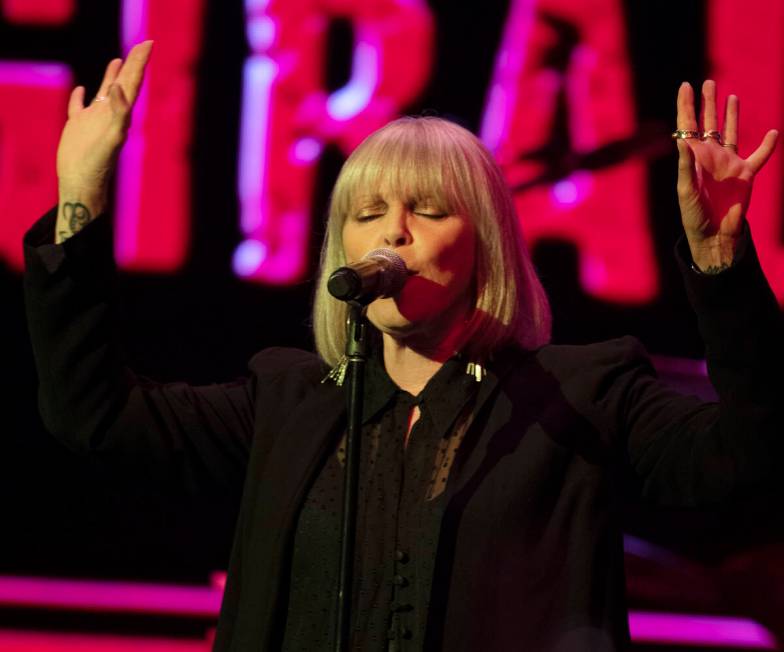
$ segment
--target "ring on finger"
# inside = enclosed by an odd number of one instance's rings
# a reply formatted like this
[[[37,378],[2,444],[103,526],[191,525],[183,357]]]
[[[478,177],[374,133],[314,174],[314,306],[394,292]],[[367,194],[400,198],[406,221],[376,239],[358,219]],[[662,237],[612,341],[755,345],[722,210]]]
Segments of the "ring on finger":
[[[732,149],[736,154],[738,152],[738,148],[737,144],[733,143],[722,143],[722,146],[725,147]]]
[[[671,134],[671,138],[676,140],[679,139],[683,139],[700,138],[701,132],[694,130],[679,130],[681,129],[675,131]]]
[[[716,130],[710,130],[706,131],[700,132],[700,138],[703,140],[711,139],[715,139],[721,145],[721,133]]]
[[[99,102],[104,101],[108,99],[108,96],[98,95],[94,97],[93,102]]]

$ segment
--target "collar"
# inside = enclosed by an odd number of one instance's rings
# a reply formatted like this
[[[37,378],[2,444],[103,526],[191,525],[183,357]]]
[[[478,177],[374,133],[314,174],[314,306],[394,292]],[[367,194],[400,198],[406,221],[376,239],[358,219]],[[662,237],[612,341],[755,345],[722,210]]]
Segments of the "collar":
[[[459,411],[475,392],[479,384],[473,375],[466,374],[467,363],[464,357],[456,355],[446,361],[417,396],[412,395],[396,385],[389,376],[383,364],[383,352],[379,348],[373,352],[368,362],[365,383],[365,393],[363,405],[363,422],[368,422],[391,403],[401,400],[420,406],[423,413],[428,415],[436,428],[445,433],[451,426]]]

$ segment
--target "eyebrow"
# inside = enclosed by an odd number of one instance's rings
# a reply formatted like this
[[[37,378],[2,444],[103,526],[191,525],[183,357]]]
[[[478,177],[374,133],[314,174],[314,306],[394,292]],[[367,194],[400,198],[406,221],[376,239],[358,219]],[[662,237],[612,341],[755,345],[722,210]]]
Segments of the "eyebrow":
[[[411,195],[403,199],[402,201],[407,204],[439,203],[438,199],[432,192],[431,194],[419,196],[420,195]],[[354,204],[358,206],[368,206],[387,205],[387,200],[380,195],[368,196],[358,199]]]
[[[354,210],[359,211],[369,209],[371,208],[386,207],[388,203],[379,197],[375,198],[370,198],[360,201],[356,202]]]

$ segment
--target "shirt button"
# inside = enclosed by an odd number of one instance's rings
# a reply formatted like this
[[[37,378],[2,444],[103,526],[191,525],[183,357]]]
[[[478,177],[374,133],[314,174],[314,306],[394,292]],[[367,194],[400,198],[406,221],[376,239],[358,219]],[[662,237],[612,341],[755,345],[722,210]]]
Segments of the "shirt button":
[[[404,564],[408,562],[410,558],[407,552],[398,549],[395,553],[395,559],[396,561]]]
[[[397,586],[401,587],[405,587],[409,585],[408,579],[401,575],[395,575],[393,579],[393,583]]]

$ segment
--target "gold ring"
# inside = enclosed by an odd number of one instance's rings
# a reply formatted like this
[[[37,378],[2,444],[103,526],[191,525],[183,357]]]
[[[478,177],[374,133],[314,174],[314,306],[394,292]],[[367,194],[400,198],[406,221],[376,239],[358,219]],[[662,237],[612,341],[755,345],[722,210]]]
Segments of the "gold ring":
[[[709,139],[714,139],[721,144],[721,133],[716,130],[711,130],[709,131],[704,131],[700,133],[700,138],[703,140]]]
[[[737,144],[731,143],[723,143],[722,146],[725,147],[732,149],[736,154],[738,152],[738,148]]]
[[[675,130],[671,135],[671,139],[682,139],[699,138],[701,132],[694,130]]]

